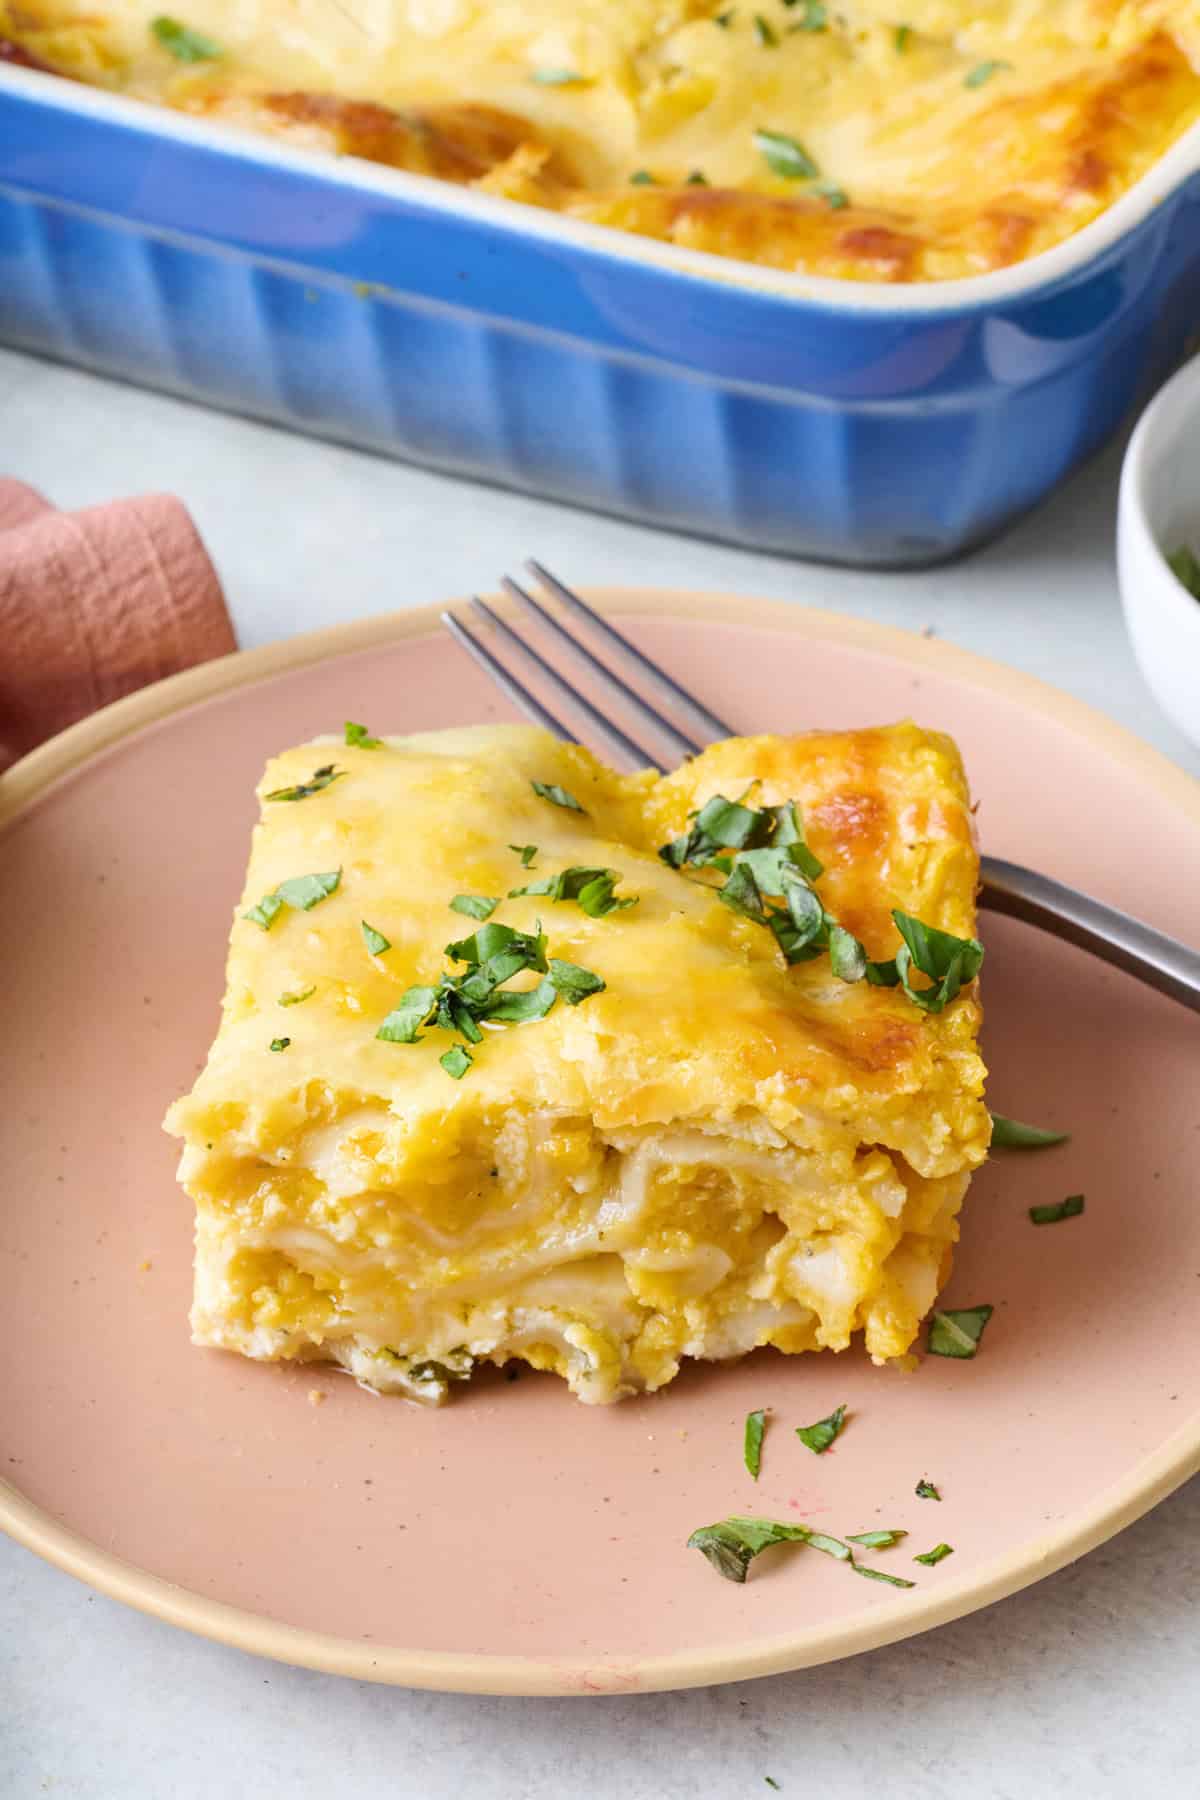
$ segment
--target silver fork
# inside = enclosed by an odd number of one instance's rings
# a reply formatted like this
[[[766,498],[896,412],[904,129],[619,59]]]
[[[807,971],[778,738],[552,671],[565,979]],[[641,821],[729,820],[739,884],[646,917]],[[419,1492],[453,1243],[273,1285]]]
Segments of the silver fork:
[[[525,564],[537,585],[608,654],[604,661],[546,605],[513,579],[504,576],[502,586],[526,616],[569,656],[632,720],[633,727],[665,747],[674,761],[699,753],[708,742],[738,734],[542,565],[532,560]],[[1002,859],[982,857],[981,907],[1032,924],[1097,956],[1200,1013],[1200,953],[1129,915],[1055,880]],[[634,767],[664,768],[664,761],[574,686],[491,607],[476,597],[470,602],[475,615],[531,673],[531,678],[545,691],[576,710],[619,758]],[[444,610],[440,619],[456,640],[523,714],[563,741],[576,742],[576,737],[460,618]],[[660,704],[652,703],[630,683],[638,680]]]

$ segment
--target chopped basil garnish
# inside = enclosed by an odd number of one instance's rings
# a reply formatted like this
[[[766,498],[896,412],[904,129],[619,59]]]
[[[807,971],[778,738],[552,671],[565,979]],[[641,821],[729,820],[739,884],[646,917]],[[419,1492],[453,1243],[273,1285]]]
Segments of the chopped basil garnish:
[[[964,79],[964,85],[971,90],[984,85],[995,73],[1012,68],[1011,63],[1003,60],[990,60],[981,63],[972,68]]]
[[[831,210],[841,210],[850,206],[849,198],[844,189],[831,181],[816,181],[808,191],[824,200]]]
[[[810,960],[819,955],[829,942],[829,929],[833,922],[822,906],[814,891],[799,880],[791,880],[786,885],[787,910],[783,913],[772,913],[766,921],[773,933],[789,965]],[[838,967],[843,972],[849,966],[846,957],[841,957]]]
[[[985,1328],[994,1310],[991,1305],[981,1305],[974,1308],[942,1311],[938,1310],[932,1314],[929,1328],[927,1346],[929,1353],[951,1358],[969,1359],[975,1356]]]
[[[559,86],[582,85],[586,79],[575,70],[565,68],[539,68],[531,71],[530,79],[539,85]]]
[[[429,986],[414,986],[405,991],[398,1006],[389,1013],[377,1030],[376,1037],[385,1041],[399,1043],[420,1043],[420,1027],[428,1021],[437,1003],[437,990]]]
[[[551,958],[549,962],[549,978],[555,989],[568,1005],[574,1006],[596,993],[604,990],[606,984],[599,976],[579,966],[563,960]]]
[[[456,1044],[439,1058],[440,1065],[455,1079],[461,1079],[472,1065],[472,1057],[464,1047]]]
[[[916,1563],[928,1566],[933,1566],[953,1554],[953,1547],[943,1542],[938,1544],[928,1552],[916,1555],[913,1559]]]
[[[303,1003],[315,993],[315,984],[302,990],[281,994],[278,999],[278,1005],[285,1007],[289,1007]]]
[[[797,861],[798,844],[747,849],[736,852],[732,860],[729,880],[741,872],[752,877],[754,887],[761,896],[779,897],[786,901],[796,923],[800,925],[811,917],[819,925],[821,917],[820,905]],[[803,917],[797,911],[798,906],[802,907]]]
[[[899,54],[904,52],[912,35],[912,27],[903,24],[896,27],[894,35],[894,47]]]
[[[853,983],[865,977],[868,962],[863,947],[856,938],[839,925],[834,924],[829,930],[829,948],[831,969],[836,976],[848,983]]]
[[[855,1560],[851,1565],[856,1573],[864,1577],[883,1582],[899,1588],[910,1589],[916,1585],[913,1581],[903,1578],[863,1565]]]
[[[389,939],[366,921],[361,919],[360,927],[363,938],[369,953],[374,956],[382,955],[392,947]]]
[[[264,930],[268,930],[285,903],[276,893],[267,893],[259,902],[244,913],[243,917],[257,924]]]
[[[545,1017],[555,1004],[558,992],[548,974],[535,988],[499,995],[490,1005],[486,1016],[491,1020],[512,1023],[521,1023]]]
[[[340,884],[341,870],[332,872],[307,875],[286,879],[242,916],[268,930],[284,905],[296,910],[309,910],[334,892]]]
[[[847,1534],[847,1542],[875,1550],[889,1548],[908,1535],[906,1530],[898,1529],[881,1528],[858,1534]]]
[[[843,1429],[847,1409],[845,1405],[841,1405],[828,1417],[812,1425],[798,1428],[796,1434],[807,1447],[815,1453],[820,1454],[827,1450]]]
[[[528,896],[547,897],[554,901],[574,901],[591,917],[603,917],[614,911],[630,907],[637,903],[637,896],[616,898],[614,894],[615,885],[622,878],[619,871],[601,867],[572,866],[554,876],[545,877],[541,881],[509,891],[509,898]]]
[[[640,169],[631,174],[629,178],[631,185],[657,185],[655,177],[648,171],[644,169]]]
[[[219,59],[223,53],[220,45],[200,32],[190,29],[170,16],[160,15],[151,22],[151,31],[161,45],[178,60],[186,64]]]
[[[708,186],[709,184],[707,179],[703,172],[697,169],[690,172],[687,177],[685,185],[694,186]]]
[[[820,1532],[810,1530],[805,1540],[809,1546],[832,1556],[839,1561],[852,1562],[853,1558],[848,1545],[841,1540]]]
[[[756,38],[761,47],[778,47],[778,36],[764,16],[760,14],[755,14],[753,20],[753,26]]]
[[[500,903],[500,897],[466,894],[458,894],[451,899],[449,905],[452,910],[479,921],[487,920]]]
[[[790,1525],[763,1519],[732,1517],[695,1531],[687,1541],[688,1547],[697,1548],[724,1578],[739,1584],[745,1584],[750,1564],[763,1550],[784,1543],[800,1543],[834,1556],[862,1576],[904,1589],[911,1589],[916,1585],[913,1581],[860,1564],[843,1541],[802,1525]],[[934,1563],[951,1552],[949,1546],[938,1546],[937,1550],[915,1560]]]
[[[372,736],[365,725],[351,721],[346,721],[344,726],[345,736],[345,742],[347,746],[370,750],[381,747],[382,740],[376,736]]]
[[[583,814],[585,810],[574,796],[557,784],[546,784],[533,780],[530,784],[534,792],[540,797],[562,808]]]
[[[785,134],[760,128],[754,132],[753,145],[762,155],[773,172],[783,178],[791,180],[801,179],[814,180],[819,177],[820,169],[798,140]]]
[[[287,879],[279,884],[275,891],[278,898],[295,910],[310,910],[334,892],[339,886],[341,874],[340,870],[330,872],[309,874]]]
[[[1200,560],[1189,546],[1184,545],[1169,553],[1166,557],[1167,564],[1183,587],[1194,597],[1200,600]]]
[[[744,1584],[751,1561],[768,1547],[787,1542],[804,1542],[807,1536],[807,1528],[758,1519],[733,1517],[693,1532],[687,1541],[687,1547],[698,1548],[723,1578]]]
[[[749,1412],[745,1420],[744,1435],[744,1460],[746,1469],[755,1481],[759,1477],[761,1465],[761,1456],[765,1427],[765,1410],[757,1410]]]
[[[269,1045],[269,1051],[277,1053],[286,1050],[290,1045],[292,1041],[290,1037],[285,1036],[273,1039]]]
[[[531,867],[538,852],[538,847],[532,844],[520,845],[510,843],[507,847],[520,857],[522,867],[527,868]]]
[[[983,947],[977,940],[960,938],[925,924],[898,909],[893,909],[892,917],[904,941],[897,952],[895,961],[901,984],[910,1000],[927,1012],[940,1012],[958,993],[962,985],[974,979],[984,959]],[[913,967],[933,981],[931,987],[913,988],[909,977]]]
[[[931,1499],[940,1502],[942,1497],[937,1487],[925,1478],[921,1478],[916,1485],[915,1491],[916,1497]]]
[[[764,1778],[765,1783],[775,1791],[781,1791],[780,1784],[777,1780],[770,1775],[766,1775]]]
[[[271,791],[263,797],[269,802],[296,802],[312,796],[326,788],[343,775],[346,771],[339,771],[332,764],[319,767],[310,778],[308,782]]]
[[[396,1008],[383,1021],[375,1036],[389,1042],[419,1043],[423,1028],[431,1025],[477,1044],[484,1038],[480,1022],[521,1023],[544,1018],[560,998],[574,1006],[605,987],[603,980],[592,972],[562,960],[545,958],[546,939],[539,927],[534,934],[521,933],[506,925],[486,923],[471,937],[445,946],[446,956],[467,966],[463,974],[444,974],[436,986],[422,985],[407,989]],[[533,989],[499,992],[512,977],[529,969],[545,977]],[[457,1080],[471,1067],[471,1057],[448,1052],[439,1060]]]
[[[796,876],[796,870],[789,866],[789,849],[765,847],[740,850],[730,859],[724,858],[714,859],[714,864],[728,865],[726,886],[741,890],[744,899],[751,899],[751,911],[762,913],[762,897],[768,895],[785,896],[787,880]]]
[[[713,16],[713,23],[723,29],[728,29],[735,17],[736,9],[731,8]]]
[[[690,830],[658,850],[659,858],[675,869],[712,864],[730,871],[721,851],[749,852],[768,849],[773,853],[770,861],[749,864],[758,882],[768,883],[768,870],[780,881],[785,866],[792,865],[811,881],[823,874],[823,866],[807,846],[800,809],[796,802],[755,810],[717,794],[694,814]],[[782,887],[766,885],[765,892],[782,893]]]
[[[1053,1224],[1082,1214],[1085,1209],[1085,1196],[1081,1194],[1070,1195],[1058,1203],[1030,1206],[1029,1215],[1032,1222],[1037,1225]]]
[[[903,940],[895,960],[869,960],[861,943],[826,910],[811,884],[823,873],[823,865],[807,846],[798,803],[757,810],[718,794],[696,812],[689,830],[659,849],[659,857],[674,869],[708,866],[726,873],[726,881],[713,892],[726,907],[772,931],[789,965],[813,959],[828,950],[832,974],[849,983],[864,979],[876,986],[902,985],[909,998],[926,1012],[940,1012],[978,972],[985,952],[977,940],[957,938],[895,909],[892,916]],[[914,988],[909,977],[913,968],[930,977],[932,986]]]
[[[699,1549],[722,1576],[737,1583],[744,1583],[751,1561],[765,1549],[781,1543],[799,1542],[846,1561],[852,1560],[847,1546],[839,1540],[803,1525],[791,1525],[769,1520],[734,1516],[698,1530],[687,1539],[687,1546]]]
[[[904,1589],[913,1589],[915,1582],[860,1563],[851,1551],[848,1543],[804,1525],[792,1525],[770,1520],[734,1516],[695,1531],[687,1541],[689,1547],[699,1549],[723,1578],[741,1584],[746,1581],[750,1563],[765,1549],[783,1543],[801,1543],[830,1555],[864,1577]],[[907,1535],[902,1530],[863,1533],[849,1541],[873,1548],[888,1548]],[[952,1553],[950,1546],[941,1545],[914,1560],[929,1565]]]
[[[769,916],[751,869],[748,865],[735,863],[726,881],[716,892],[716,897],[731,910],[764,925],[769,922]]]
[[[492,979],[498,983],[527,967],[545,973],[545,936],[538,930],[533,934],[527,934],[505,925],[488,923],[470,937],[445,946],[445,954],[453,961],[463,962],[475,969],[487,968]],[[501,962],[513,965],[500,972]]]
[[[991,1116],[992,1124],[991,1148],[1033,1149],[1052,1146],[1069,1140],[1069,1134],[1024,1124],[993,1112]]]
[[[792,30],[811,33],[822,32],[827,29],[827,6],[820,0],[784,0],[785,5],[791,7],[799,3],[803,9],[802,17]]]

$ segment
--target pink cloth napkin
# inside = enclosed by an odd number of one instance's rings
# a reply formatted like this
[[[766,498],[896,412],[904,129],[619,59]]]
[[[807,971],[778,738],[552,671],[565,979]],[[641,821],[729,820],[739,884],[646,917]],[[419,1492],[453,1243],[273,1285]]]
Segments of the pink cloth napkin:
[[[216,571],[184,506],[170,495],[143,496],[69,513],[59,512],[26,484],[0,477],[0,769],[67,725],[152,681],[237,648]]]

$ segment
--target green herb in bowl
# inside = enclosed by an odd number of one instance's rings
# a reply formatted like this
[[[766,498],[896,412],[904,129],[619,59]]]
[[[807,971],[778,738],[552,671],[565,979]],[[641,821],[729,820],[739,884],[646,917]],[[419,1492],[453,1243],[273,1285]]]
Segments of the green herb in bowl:
[[[1182,545],[1166,555],[1166,561],[1180,583],[1193,596],[1200,600],[1200,558],[1188,545]]]

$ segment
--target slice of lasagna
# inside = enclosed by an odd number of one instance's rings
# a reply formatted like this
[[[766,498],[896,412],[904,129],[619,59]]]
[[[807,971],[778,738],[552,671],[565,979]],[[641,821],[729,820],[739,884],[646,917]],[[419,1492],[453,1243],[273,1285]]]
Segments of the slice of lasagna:
[[[221,1027],[193,1092],[171,1107],[166,1128],[185,1141],[179,1178],[196,1205],[194,1341],[258,1358],[333,1361],[373,1388],[438,1402],[477,1362],[518,1360],[560,1373],[580,1399],[601,1403],[669,1383],[685,1358],[731,1358],[765,1344],[787,1352],[847,1346],[858,1331],[876,1362],[905,1354],[949,1269],[960,1204],[990,1139],[977,1037],[976,851],[960,758],[948,738],[904,724],[879,730],[726,740],[669,776],[621,775],[535,729],[503,725],[376,741],[358,727],[282,754],[266,770],[244,897],[234,919]]]

